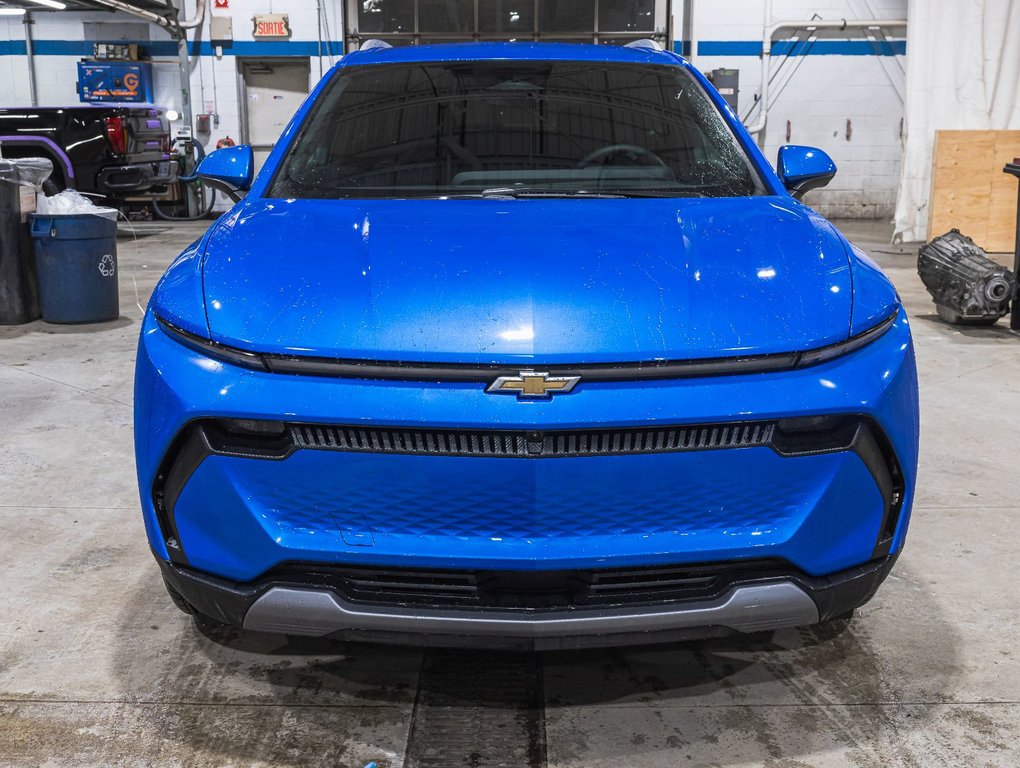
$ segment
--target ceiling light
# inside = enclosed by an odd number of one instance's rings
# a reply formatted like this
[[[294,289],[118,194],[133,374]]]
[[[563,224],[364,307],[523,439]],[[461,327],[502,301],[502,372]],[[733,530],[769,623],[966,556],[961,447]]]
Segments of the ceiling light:
[[[21,8],[7,7],[0,7],[0,16],[17,16],[24,15],[25,9]]]
[[[57,0],[27,0],[30,2],[43,6],[60,10],[66,9],[66,4]]]

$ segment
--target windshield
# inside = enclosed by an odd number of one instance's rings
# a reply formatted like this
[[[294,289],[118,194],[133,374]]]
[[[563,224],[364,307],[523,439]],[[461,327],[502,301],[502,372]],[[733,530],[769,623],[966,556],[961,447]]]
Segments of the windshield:
[[[324,91],[282,161],[268,195],[283,198],[375,198],[507,196],[744,196],[764,193],[761,182],[719,112],[692,76],[679,67],[592,62],[506,60],[367,65],[342,69]]]

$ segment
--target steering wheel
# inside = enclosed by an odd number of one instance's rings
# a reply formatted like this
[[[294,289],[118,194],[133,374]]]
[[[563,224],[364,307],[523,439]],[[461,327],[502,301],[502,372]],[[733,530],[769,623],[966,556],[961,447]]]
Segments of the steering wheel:
[[[663,167],[667,164],[656,154],[647,148],[630,144],[614,144],[597,149],[586,156],[578,163],[577,168],[586,168],[593,165],[607,165],[616,164],[609,161],[619,155],[626,156],[631,162],[626,165],[653,165]]]

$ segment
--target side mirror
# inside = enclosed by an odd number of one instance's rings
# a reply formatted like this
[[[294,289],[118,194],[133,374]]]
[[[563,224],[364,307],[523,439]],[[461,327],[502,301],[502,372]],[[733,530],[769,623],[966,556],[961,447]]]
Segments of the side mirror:
[[[236,201],[244,197],[240,193],[249,189],[253,180],[254,160],[253,149],[245,144],[216,150],[207,155],[199,164],[195,175],[205,180],[212,186],[223,191]]]
[[[777,172],[786,189],[797,199],[801,199],[807,191],[826,186],[838,172],[836,166],[828,154],[818,148],[794,145],[786,145],[779,148],[777,163]]]

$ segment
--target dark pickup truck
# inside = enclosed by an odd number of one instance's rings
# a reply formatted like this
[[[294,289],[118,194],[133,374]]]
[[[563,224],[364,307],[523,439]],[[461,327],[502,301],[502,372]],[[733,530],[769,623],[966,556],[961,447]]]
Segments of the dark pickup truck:
[[[68,107],[22,108],[0,108],[0,155],[6,158],[47,157],[53,162],[54,171],[46,191],[51,193],[67,188],[105,196],[113,201],[145,192],[161,192],[177,178],[177,163],[171,158],[169,124],[163,110],[157,107],[131,104],[99,104]]]

